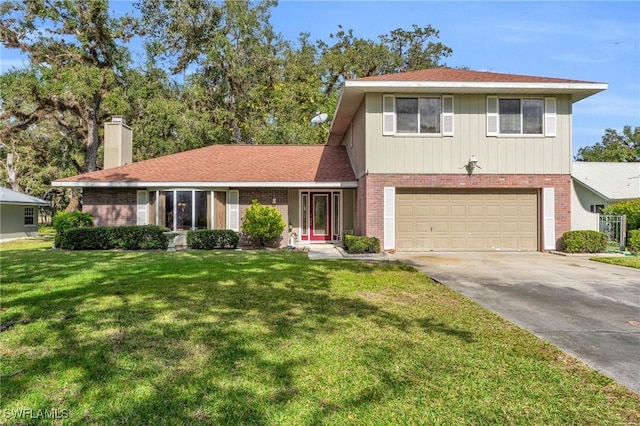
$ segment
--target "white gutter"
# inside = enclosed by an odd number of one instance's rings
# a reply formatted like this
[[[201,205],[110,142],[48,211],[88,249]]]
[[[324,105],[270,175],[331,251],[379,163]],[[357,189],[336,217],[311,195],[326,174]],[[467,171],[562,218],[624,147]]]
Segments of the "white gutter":
[[[219,188],[223,187],[244,188],[269,187],[270,188],[356,188],[358,185],[357,181],[337,182],[237,182],[128,182],[80,181],[70,182],[58,181],[54,181],[51,186],[58,187],[104,188],[147,188],[152,187],[175,188],[205,188],[214,187]]]
[[[380,89],[409,88],[424,89],[424,88],[435,89],[447,89],[456,88],[467,89],[471,88],[486,89],[548,89],[559,90],[563,89],[568,90],[606,90],[609,84],[603,83],[560,83],[540,82],[535,83],[513,82],[471,82],[449,81],[367,81],[349,80],[345,82],[345,88],[364,89],[371,89],[375,88]]]

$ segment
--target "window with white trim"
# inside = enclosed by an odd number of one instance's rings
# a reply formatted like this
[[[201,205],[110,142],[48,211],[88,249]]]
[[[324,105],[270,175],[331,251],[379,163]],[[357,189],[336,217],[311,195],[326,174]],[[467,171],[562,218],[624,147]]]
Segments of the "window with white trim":
[[[453,136],[453,96],[427,96],[383,95],[383,135],[432,135]]]
[[[24,210],[24,225],[27,226],[35,226],[35,208],[33,207],[25,207]]]
[[[602,211],[604,208],[605,207],[604,204],[593,204],[591,205],[590,206],[590,212],[595,213],[602,213]]]
[[[508,135],[536,135],[555,136],[555,113],[555,98],[532,98],[508,97],[500,98],[490,95],[487,99],[487,136]]]

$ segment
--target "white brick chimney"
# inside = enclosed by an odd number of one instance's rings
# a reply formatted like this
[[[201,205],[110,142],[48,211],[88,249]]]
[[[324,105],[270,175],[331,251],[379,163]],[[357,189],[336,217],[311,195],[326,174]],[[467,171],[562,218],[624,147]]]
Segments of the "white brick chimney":
[[[132,128],[126,125],[125,119],[121,116],[113,116],[110,122],[105,122],[104,127],[104,169],[116,167],[132,163]]]

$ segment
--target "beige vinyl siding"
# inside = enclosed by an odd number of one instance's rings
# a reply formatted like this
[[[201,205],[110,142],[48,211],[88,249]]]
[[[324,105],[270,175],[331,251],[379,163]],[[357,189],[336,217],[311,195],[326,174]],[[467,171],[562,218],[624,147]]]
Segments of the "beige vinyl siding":
[[[570,97],[563,95],[556,97],[557,107],[557,124],[555,137],[534,136],[508,136],[486,137],[486,95],[454,95],[454,136],[425,137],[421,136],[382,136],[382,94],[373,93],[366,96],[366,165],[369,173],[464,173],[463,167],[471,156],[475,154],[482,169],[477,169],[473,173],[498,174],[569,174],[572,159],[571,150],[571,106]]]
[[[354,116],[352,123],[350,127],[343,138],[342,145],[346,147],[356,179],[360,177],[366,173],[365,155],[366,151],[365,142],[365,101],[362,102]]]
[[[343,215],[343,230],[355,230],[355,190],[351,189],[346,189],[342,191]]]

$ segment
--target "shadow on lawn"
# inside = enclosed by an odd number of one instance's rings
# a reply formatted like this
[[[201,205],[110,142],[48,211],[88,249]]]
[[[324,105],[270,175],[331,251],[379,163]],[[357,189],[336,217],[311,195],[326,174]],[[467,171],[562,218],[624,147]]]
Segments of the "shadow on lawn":
[[[401,334],[412,327],[419,327],[430,333],[442,333],[470,342],[471,335],[429,319],[409,320],[356,297],[339,296],[332,288],[332,273],[354,274],[357,280],[379,270],[381,266],[351,261],[309,262],[305,254],[257,252],[192,252],[182,253],[68,252],[50,251],[3,253],[2,284],[4,321],[13,323],[4,333],[19,333],[16,348],[29,348],[13,359],[7,359],[3,372],[3,407],[10,407],[30,394],[52,406],[71,409],[71,423],[132,423],[168,421],[172,423],[266,424],[273,407],[282,406],[299,397],[297,370],[313,363],[315,354],[299,350],[327,335],[339,332],[345,319],[355,317]],[[409,386],[399,380],[394,382],[380,370],[380,387],[339,402],[318,401],[311,417],[316,423],[331,412],[365,405]],[[42,380],[54,383],[39,395],[33,384]],[[403,264],[386,264],[382,268],[408,270]],[[62,377],[71,377],[69,386],[58,389]],[[80,407],[90,407],[80,414]],[[386,351],[383,356],[394,357]]]

